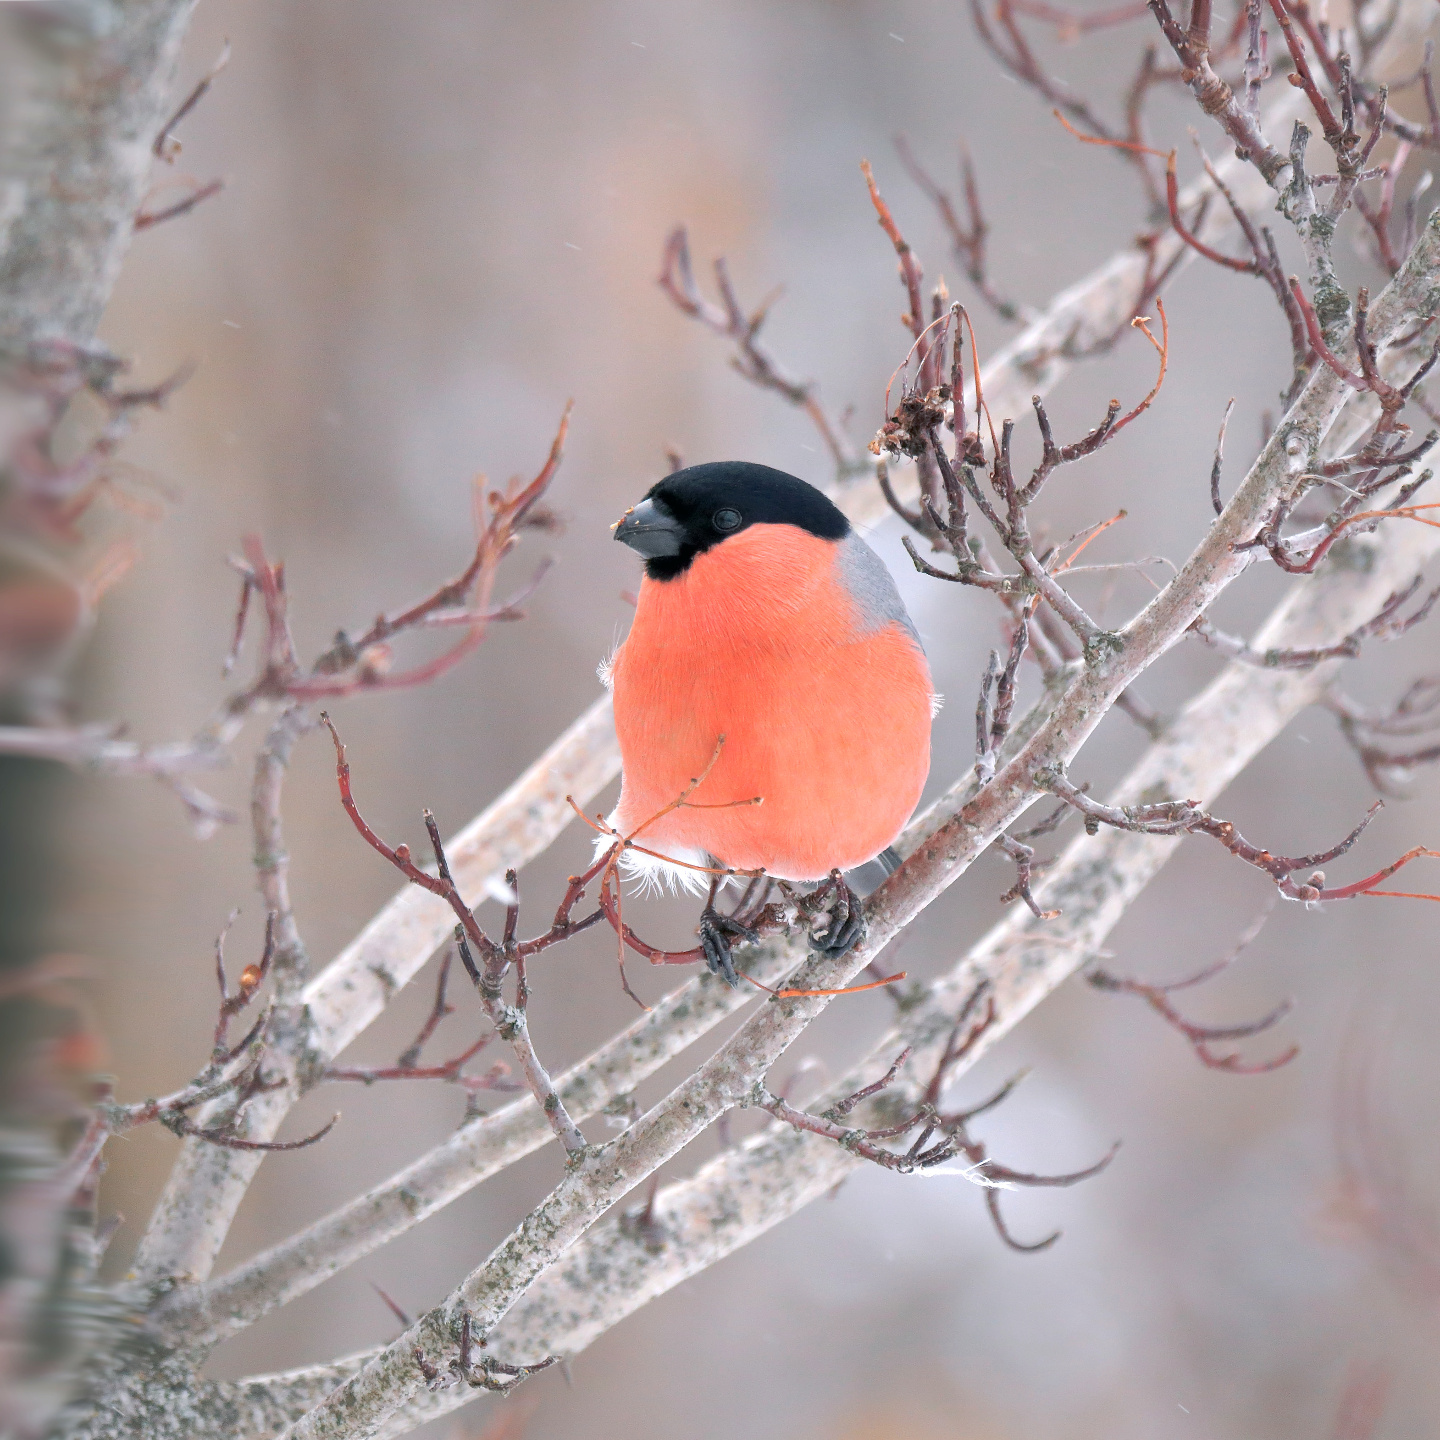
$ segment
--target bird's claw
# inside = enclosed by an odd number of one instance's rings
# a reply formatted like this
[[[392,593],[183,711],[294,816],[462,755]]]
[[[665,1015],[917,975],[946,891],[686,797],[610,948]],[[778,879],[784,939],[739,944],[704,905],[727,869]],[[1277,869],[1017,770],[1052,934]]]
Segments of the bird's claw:
[[[832,873],[829,883],[835,897],[828,924],[822,932],[811,931],[809,938],[811,949],[829,958],[837,958],[845,954],[864,937],[866,930],[863,903],[837,871]]]
[[[707,966],[711,973],[719,975],[733,988],[738,986],[738,977],[733,961],[731,940],[755,941],[760,938],[759,932],[732,917],[721,913],[708,904],[701,916],[698,933]]]

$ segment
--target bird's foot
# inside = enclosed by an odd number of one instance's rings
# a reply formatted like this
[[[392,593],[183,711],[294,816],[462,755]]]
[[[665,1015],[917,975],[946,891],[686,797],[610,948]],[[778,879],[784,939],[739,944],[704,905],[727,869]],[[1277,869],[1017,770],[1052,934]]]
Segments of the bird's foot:
[[[717,911],[712,903],[707,903],[701,915],[698,933],[707,966],[711,973],[721,976],[732,988],[738,986],[738,976],[734,967],[731,941],[754,941],[760,938],[759,931],[732,916]]]
[[[809,938],[812,949],[829,958],[836,958],[845,954],[864,937],[866,930],[863,903],[846,882],[838,870],[834,870],[824,885],[831,895],[828,924],[821,931],[812,930]]]

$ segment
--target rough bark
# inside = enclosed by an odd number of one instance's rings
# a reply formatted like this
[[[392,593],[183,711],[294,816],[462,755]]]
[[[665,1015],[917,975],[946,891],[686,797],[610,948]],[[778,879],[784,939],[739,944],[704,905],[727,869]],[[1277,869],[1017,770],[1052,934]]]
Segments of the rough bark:
[[[53,340],[88,349],[126,252],[152,163],[152,146],[168,112],[177,57],[196,0],[90,0],[78,4],[16,7],[0,19],[5,28],[5,131],[0,152],[0,349],[23,355],[35,341]]]

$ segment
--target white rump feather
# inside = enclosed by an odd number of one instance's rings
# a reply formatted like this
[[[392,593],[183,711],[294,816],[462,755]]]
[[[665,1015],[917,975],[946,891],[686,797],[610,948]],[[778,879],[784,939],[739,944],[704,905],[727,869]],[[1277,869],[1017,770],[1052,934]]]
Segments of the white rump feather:
[[[708,866],[711,862],[704,851],[667,843],[663,848],[668,860],[630,848],[623,852],[618,863],[618,868],[623,881],[633,883],[632,893],[644,896],[685,893],[702,897],[707,891],[711,876],[704,871],[688,866]],[[615,843],[613,836],[603,833],[596,836],[594,855],[597,860]],[[613,827],[615,820],[613,811],[606,821]],[[656,844],[649,847],[659,851],[663,846]],[[646,843],[643,834],[636,843]],[[686,863],[672,864],[671,859]]]

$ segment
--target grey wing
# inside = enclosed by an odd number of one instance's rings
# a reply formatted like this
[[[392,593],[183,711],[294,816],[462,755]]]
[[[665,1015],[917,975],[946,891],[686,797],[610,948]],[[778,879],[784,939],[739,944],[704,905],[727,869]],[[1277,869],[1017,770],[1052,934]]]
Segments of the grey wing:
[[[903,626],[923,653],[923,645],[888,569],[881,559],[858,534],[852,532],[839,543],[836,565],[838,575],[850,593],[861,619],[861,628],[866,634],[880,629],[889,623],[897,622]]]

